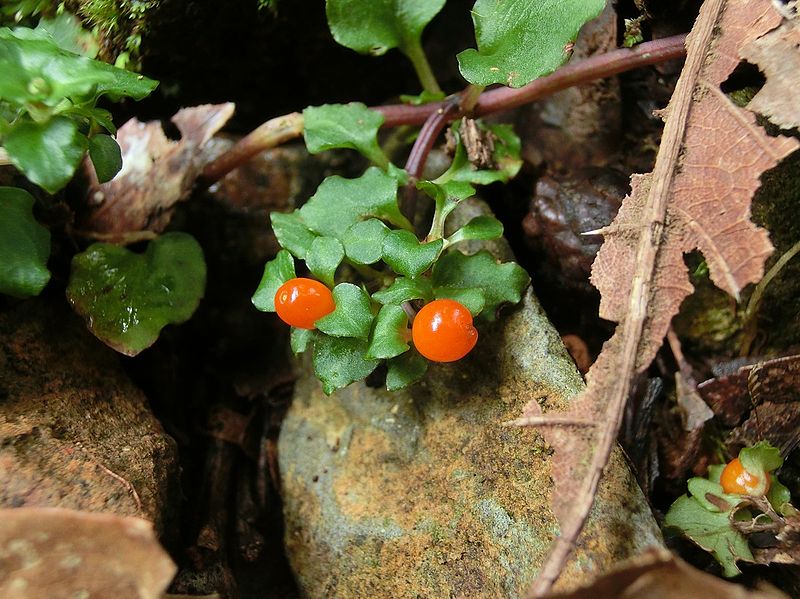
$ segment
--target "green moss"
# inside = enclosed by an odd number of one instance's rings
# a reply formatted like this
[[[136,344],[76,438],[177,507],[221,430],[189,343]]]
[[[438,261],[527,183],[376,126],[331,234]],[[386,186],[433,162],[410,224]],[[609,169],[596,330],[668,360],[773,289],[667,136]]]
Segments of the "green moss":
[[[160,5],[161,0],[69,0],[66,4],[68,9],[79,15],[86,24],[94,28],[102,43],[101,57],[110,62],[118,61],[123,62],[132,61],[127,66],[136,66],[140,54],[142,38],[147,29],[149,13]]]

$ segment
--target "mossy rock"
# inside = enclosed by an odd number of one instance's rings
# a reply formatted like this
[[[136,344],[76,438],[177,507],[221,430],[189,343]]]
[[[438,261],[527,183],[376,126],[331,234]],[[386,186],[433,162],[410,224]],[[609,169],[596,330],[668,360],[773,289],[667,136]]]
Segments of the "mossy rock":
[[[293,404],[282,427],[279,446],[286,527],[285,540],[291,563],[305,596],[351,598],[484,597],[521,598],[535,576],[560,528],[551,510],[551,450],[535,429],[506,427],[502,423],[519,415],[526,402],[536,397],[555,407],[583,390],[583,381],[530,290],[522,303],[490,327],[483,327],[477,349],[462,361],[448,365],[432,365],[424,381],[406,391],[391,393],[357,383],[326,397],[308,367],[297,385]],[[646,501],[618,450],[606,470],[588,526],[562,579],[562,587],[572,587],[607,569],[613,563],[663,542]]]

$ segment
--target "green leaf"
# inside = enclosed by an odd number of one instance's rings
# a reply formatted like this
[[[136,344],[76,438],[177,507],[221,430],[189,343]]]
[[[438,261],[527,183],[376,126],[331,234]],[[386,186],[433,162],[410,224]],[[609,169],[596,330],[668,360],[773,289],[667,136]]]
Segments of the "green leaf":
[[[708,473],[707,478],[713,482],[719,483],[721,479],[721,475],[725,468],[726,464],[715,464],[708,467]]]
[[[324,283],[331,288],[334,284],[334,275],[336,270],[344,257],[344,249],[340,241],[331,237],[316,237],[313,242],[306,258],[306,263],[310,271]]]
[[[282,247],[288,250],[296,257],[304,260],[306,257],[316,236],[306,225],[300,215],[298,210],[291,213],[272,212],[270,216],[272,227],[277,239]]]
[[[325,179],[316,192],[298,212],[307,226],[316,233],[341,239],[349,228],[358,221],[371,217],[376,217],[403,228],[412,229],[411,225],[400,212],[397,202],[397,180],[376,167],[370,167],[361,177],[354,179],[346,179],[339,176],[332,176]]]
[[[340,44],[363,54],[382,55],[388,50],[397,47],[407,54],[414,47],[419,45],[423,29],[445,4],[445,0],[326,0],[326,10],[329,27],[334,38]]]
[[[389,161],[377,142],[377,133],[384,121],[383,115],[379,112],[371,110],[361,103],[352,102],[348,104],[333,104],[307,108],[303,111],[304,123],[304,139],[309,152],[315,154],[331,149],[344,148],[357,150],[374,163],[385,168]]]
[[[70,13],[65,12],[56,15],[52,18],[42,17],[33,32],[44,34],[44,39],[50,39],[61,49],[89,58],[94,58],[99,50],[99,45],[92,34],[82,28],[80,20]],[[20,29],[15,29],[15,33],[19,36]]]
[[[394,304],[399,305],[400,303],[414,299],[422,299],[429,302],[433,297],[433,292],[430,280],[426,278],[418,278],[414,279],[403,277],[398,277],[388,288],[377,292],[373,294],[372,298],[376,301],[382,304]]]
[[[695,499],[706,509],[713,512],[728,512],[741,502],[742,498],[741,496],[726,494],[723,490],[721,484],[702,477],[693,477],[686,483],[690,494]],[[717,498],[716,502],[708,500],[709,495],[713,496]]]
[[[89,138],[89,154],[95,169],[99,182],[102,183],[109,181],[118,173],[122,166],[122,159],[120,147],[114,139],[108,135],[98,134]]]
[[[535,2],[528,0],[477,0],[472,10],[472,14],[478,49],[468,49],[458,54],[459,69],[464,77],[472,84],[484,86],[499,83],[514,87],[520,87],[543,75],[552,72],[568,58],[567,47],[576,37],[581,26],[598,15],[605,5],[605,0],[542,0]]]
[[[435,293],[441,293],[440,288],[453,288],[458,289],[477,288],[483,291],[485,304],[482,314],[490,321],[495,320],[497,308],[504,303],[518,303],[521,299],[522,293],[531,280],[525,271],[517,263],[499,263],[488,251],[483,250],[471,256],[467,256],[456,250],[443,255],[434,266],[432,277]]]
[[[420,380],[426,372],[428,367],[428,361],[415,350],[411,350],[397,357],[388,360],[388,370],[386,380],[386,386],[387,390],[392,391],[398,390],[406,387]]]
[[[729,512],[713,512],[708,510],[694,498],[684,495],[674,502],[666,515],[664,524],[668,527],[673,527],[679,530],[696,544],[713,555],[722,566],[725,576],[735,576],[741,572],[736,564],[736,560],[754,561],[746,537],[732,527],[729,517]]]
[[[33,212],[34,198],[24,190],[10,187],[0,187],[0,293],[22,298],[38,295],[44,288],[51,277],[46,265],[50,252],[50,233],[34,219]]]
[[[770,474],[770,488],[767,494],[767,499],[775,510],[783,516],[787,516],[796,511],[791,504],[791,494],[788,488],[780,482],[774,474]]]
[[[452,244],[467,240],[489,240],[498,238],[502,236],[504,228],[502,222],[491,216],[479,216],[474,218],[447,239],[447,244]]]
[[[139,100],[149,94],[157,87],[157,82],[142,76],[59,48],[56,42],[45,33],[23,28],[12,30],[0,27],[0,72],[4,73],[0,81],[0,95],[3,99],[21,104],[36,103],[52,107],[69,98],[74,105],[93,102],[102,95],[107,94],[114,98],[126,96]]]
[[[469,182],[456,180],[450,180],[438,183],[444,175],[435,181],[421,180],[417,182],[417,188],[424,192],[437,202],[441,203],[448,202],[456,203],[462,200],[473,196],[476,190]]]
[[[77,126],[71,119],[64,117],[55,117],[42,124],[27,120],[19,122],[11,128],[4,142],[7,151],[13,164],[29,179],[50,193],[54,193],[66,185],[71,179],[84,154],[86,147],[86,138],[79,133]]]
[[[406,338],[408,330],[408,316],[400,306],[394,305],[383,305],[376,318],[369,345],[367,350],[366,357],[379,359],[392,358],[406,352],[409,348]]]
[[[254,294],[251,299],[252,304],[259,310],[267,312],[275,312],[274,298],[281,285],[287,281],[296,277],[294,262],[288,250],[282,249],[278,253],[274,259],[266,263],[261,280]]]
[[[311,329],[304,329],[293,327],[292,326],[290,336],[290,345],[293,353],[298,354],[304,352],[307,348],[309,343],[313,341],[315,335],[315,331]]]
[[[763,473],[768,473],[782,466],[783,460],[780,454],[780,450],[766,441],[760,441],[751,447],[742,449],[739,454],[739,459],[746,470],[758,476],[763,476]]]
[[[393,230],[385,238],[383,244],[383,259],[395,272],[409,278],[415,278],[427,270],[436,260],[440,254],[443,247],[443,240],[439,239],[428,243],[421,243],[413,233],[403,230]]]
[[[323,391],[328,394],[366,377],[378,366],[379,360],[364,358],[368,344],[365,340],[346,337],[340,338],[323,335],[316,335],[314,343],[313,362],[315,373],[322,383]]]
[[[481,313],[485,307],[486,301],[483,291],[477,288],[468,288],[440,287],[435,290],[435,299],[452,299],[462,304],[469,310],[473,317]]]
[[[378,262],[382,257],[383,242],[390,229],[381,221],[376,219],[369,219],[352,225],[345,233],[342,240],[347,257],[355,263],[364,265]]]
[[[419,95],[409,95],[401,94],[400,97],[401,102],[416,106],[444,100],[446,96],[444,92],[431,92],[427,90],[423,90]]]
[[[352,337],[366,340],[368,338],[374,317],[370,309],[370,301],[369,296],[362,288],[350,283],[341,283],[333,289],[333,296],[336,307],[334,311],[319,320],[315,323],[318,330],[328,335],[339,337]]]
[[[134,356],[155,342],[162,328],[168,324],[181,323],[189,319],[199,304],[204,292],[206,276],[206,268],[201,248],[194,238],[184,233],[168,233],[150,242],[144,254],[136,254],[122,247],[104,243],[96,243],[73,258],[71,278],[67,290],[67,296],[74,309],[85,319],[92,333],[108,345],[127,356]]]

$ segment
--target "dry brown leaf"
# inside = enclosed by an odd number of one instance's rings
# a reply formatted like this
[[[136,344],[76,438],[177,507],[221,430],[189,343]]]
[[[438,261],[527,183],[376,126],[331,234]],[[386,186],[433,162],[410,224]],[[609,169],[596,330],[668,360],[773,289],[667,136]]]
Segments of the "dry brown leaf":
[[[142,236],[141,231],[160,232],[170,222],[172,206],[187,196],[202,169],[212,158],[205,149],[207,142],[231,117],[235,108],[233,103],[205,105],[182,109],[171,118],[181,134],[181,141],[168,140],[158,120],[144,123],[133,118],[118,130],[117,137],[122,153],[123,167],[113,180],[99,185],[90,168],[89,211],[80,223],[80,230],[90,236],[112,242],[122,242]]]
[[[137,518],[83,512],[58,508],[0,509],[0,595],[5,599],[73,599],[77,597],[159,599],[176,572],[176,567],[156,539],[150,522]]]
[[[633,377],[650,364],[681,302],[692,290],[682,255],[698,247],[704,254],[713,282],[737,298],[742,287],[763,277],[764,262],[772,251],[767,232],[750,223],[750,203],[762,173],[798,147],[796,139],[768,137],[750,112],[733,104],[719,88],[739,64],[738,49],[778,26],[781,19],[769,0],[706,0],[687,42],[687,60],[668,108],[662,141],[652,174],[632,176],[632,189],[614,222],[602,231],[606,238],[593,267],[592,281],[601,292],[601,317],[619,322],[613,337],[609,340],[587,376],[587,390],[573,402],[568,413],[553,419],[541,415],[535,402],[517,424],[541,424],[543,435],[556,450],[553,460],[553,508],[561,523],[561,533],[530,592],[534,597],[545,594],[557,578],[588,515],[602,471],[614,445]]]
[[[688,597],[723,597],[727,599],[789,599],[786,595],[773,588],[754,590],[725,581],[696,569],[664,550],[653,550],[625,562],[612,572],[597,579],[593,584],[570,593],[548,595],[552,599],[684,599]]]
[[[797,91],[800,87],[800,20],[795,14],[794,18],[784,21],[781,26],[742,48],[740,56],[749,62],[756,64],[767,79],[765,84],[747,105],[748,109],[767,116],[771,122],[783,128],[800,128],[800,105],[797,101]]]

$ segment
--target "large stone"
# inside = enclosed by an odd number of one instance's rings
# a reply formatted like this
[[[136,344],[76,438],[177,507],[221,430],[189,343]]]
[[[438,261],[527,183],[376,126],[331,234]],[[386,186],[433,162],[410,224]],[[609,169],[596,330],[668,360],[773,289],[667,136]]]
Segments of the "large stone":
[[[550,506],[552,483],[550,464],[551,450],[535,430],[504,427],[502,423],[519,415],[525,403],[534,398],[547,408],[562,405],[583,388],[583,382],[534,296],[529,291],[522,305],[506,312],[497,324],[483,328],[476,350],[464,360],[450,365],[432,365],[424,381],[406,391],[391,393],[357,383],[327,398],[308,370],[296,387],[294,402],[283,425],[279,444],[288,555],[305,597],[372,598],[514,598],[524,596],[559,529]],[[607,468],[591,518],[559,586],[568,589],[607,569],[614,562],[663,543],[647,503],[618,450]]]
[[[175,510],[180,499],[176,445],[152,414],[143,393],[134,386],[122,370],[115,354],[91,336],[63,301],[50,305],[41,300],[28,300],[0,314],[0,507],[60,507],[93,512],[110,512],[118,515],[143,517],[153,522],[157,532],[164,535],[175,522]]]

